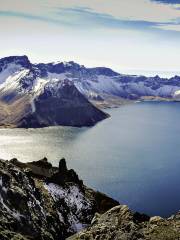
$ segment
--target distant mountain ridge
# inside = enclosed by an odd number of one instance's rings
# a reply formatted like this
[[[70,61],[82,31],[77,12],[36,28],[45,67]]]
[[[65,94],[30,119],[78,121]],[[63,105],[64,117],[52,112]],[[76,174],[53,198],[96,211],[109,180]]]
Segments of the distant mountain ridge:
[[[124,100],[139,100],[148,97],[169,99],[174,100],[178,100],[180,96],[180,77],[178,76],[168,79],[157,76],[153,77],[120,74],[108,68],[103,67],[87,68],[72,61],[66,62],[39,63],[35,64],[31,63],[27,56],[12,56],[0,59],[0,125],[14,125],[20,127],[37,127],[55,125],[82,126],[91,126],[109,116],[97,108],[91,103],[107,103],[107,106],[113,106],[112,102],[115,103]]]

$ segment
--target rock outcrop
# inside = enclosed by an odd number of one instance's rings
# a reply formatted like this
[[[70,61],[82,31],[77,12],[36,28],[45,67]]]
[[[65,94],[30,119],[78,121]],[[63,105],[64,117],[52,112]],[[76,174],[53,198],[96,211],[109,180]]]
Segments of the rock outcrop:
[[[83,189],[83,181],[79,179],[78,175],[77,174],[73,169],[68,170],[66,165],[66,161],[63,157],[59,162],[59,168],[57,172],[53,174],[50,178],[47,179],[48,182],[51,182],[63,186],[61,185],[65,185],[68,182],[72,182],[78,184],[80,188],[81,186]]]
[[[118,202],[108,197],[85,186],[74,170],[68,170],[65,159],[60,160],[59,167],[54,167],[45,158],[41,160],[27,163],[19,162],[16,158],[9,161],[0,160],[0,240],[19,239],[54,240],[58,239],[62,240],[89,225],[93,218],[96,212],[101,213],[114,206],[118,205]]]
[[[101,215],[100,214],[96,214],[92,221],[91,226],[75,235],[68,238],[68,240],[96,240],[94,239],[103,240],[176,240],[180,239],[180,213],[177,214],[167,219],[164,219],[160,217],[151,217],[151,218],[146,215],[135,212],[135,213],[130,210],[126,205],[120,205],[111,209],[105,213]]]

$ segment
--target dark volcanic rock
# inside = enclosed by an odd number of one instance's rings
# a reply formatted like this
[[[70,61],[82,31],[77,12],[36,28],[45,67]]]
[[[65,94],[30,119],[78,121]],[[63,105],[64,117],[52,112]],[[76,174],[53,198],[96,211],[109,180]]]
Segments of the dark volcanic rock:
[[[40,168],[51,169],[52,168],[52,164],[49,162],[48,161],[48,160],[45,156],[44,158],[38,161],[29,162],[28,164],[40,167]]]
[[[13,56],[7,57],[0,59],[0,67],[1,69],[6,67],[9,64],[14,63],[18,65],[20,65],[25,68],[31,68],[32,65],[31,64],[27,56],[25,55],[23,56]]]
[[[67,169],[66,161],[63,157],[59,162],[59,173],[63,173],[64,174],[65,173],[66,174],[68,170]]]
[[[72,169],[68,170],[66,165],[66,161],[63,157],[59,162],[59,168],[57,172],[53,174],[52,175],[51,177],[46,180],[49,182],[51,182],[57,184],[61,186],[63,186],[68,183],[76,183],[82,190],[83,188],[83,181],[79,179],[79,178],[76,172]]]
[[[72,126],[80,127],[87,126],[93,126],[98,122],[108,117],[109,115],[100,110],[90,103],[77,89],[71,82],[65,81],[64,83],[57,87],[55,92],[53,92],[47,87],[43,93],[34,101],[35,108],[35,112],[29,114],[19,121],[18,127],[23,127],[27,128],[32,127],[41,127],[57,125]]]

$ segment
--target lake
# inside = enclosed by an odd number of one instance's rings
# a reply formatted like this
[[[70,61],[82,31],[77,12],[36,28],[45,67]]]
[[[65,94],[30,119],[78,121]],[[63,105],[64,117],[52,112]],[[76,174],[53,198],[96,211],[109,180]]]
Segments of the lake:
[[[111,117],[90,128],[53,127],[41,129],[0,129],[0,157],[4,159],[10,159],[15,157],[24,162],[42,159],[45,155],[54,165],[58,165],[59,158],[66,157],[68,168],[74,168],[87,185],[108,194],[122,203],[128,205],[131,209],[151,215],[155,215],[168,216],[180,209],[180,103],[164,102],[146,102],[122,106],[119,108],[107,110]]]

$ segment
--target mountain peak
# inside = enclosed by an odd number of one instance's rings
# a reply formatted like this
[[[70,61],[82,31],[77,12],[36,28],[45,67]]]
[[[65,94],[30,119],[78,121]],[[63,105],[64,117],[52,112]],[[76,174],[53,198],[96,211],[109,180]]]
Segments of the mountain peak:
[[[23,56],[11,56],[0,59],[0,66],[3,66],[8,64],[13,63],[20,65],[26,68],[29,68],[31,64],[27,56],[25,55],[21,55]]]
[[[120,74],[114,71],[110,68],[104,67],[96,67],[92,68],[87,68],[90,70],[95,74],[109,76],[109,77],[116,76],[120,75]]]

